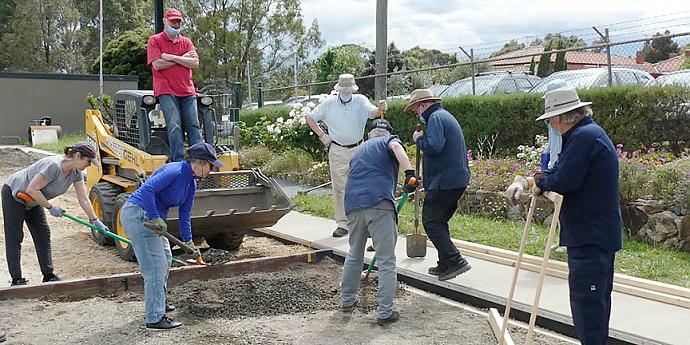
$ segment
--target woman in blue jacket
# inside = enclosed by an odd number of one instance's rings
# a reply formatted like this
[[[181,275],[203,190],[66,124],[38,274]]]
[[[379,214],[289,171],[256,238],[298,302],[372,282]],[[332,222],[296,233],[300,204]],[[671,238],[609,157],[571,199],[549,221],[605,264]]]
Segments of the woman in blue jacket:
[[[191,214],[196,188],[195,177],[204,178],[208,176],[211,170],[211,166],[222,167],[223,163],[218,160],[214,149],[211,145],[202,142],[192,145],[187,152],[187,160],[168,163],[154,172],[128,199],[121,211],[121,223],[132,243],[144,282],[144,294],[146,318],[146,327],[150,329],[170,329],[181,326],[181,323],[166,317],[165,312],[175,309],[171,306],[166,306],[165,288],[172,257],[169,241],[164,235],[167,230],[166,220],[168,211],[172,207],[179,207],[179,225],[182,242],[197,250],[192,240],[191,225]]]

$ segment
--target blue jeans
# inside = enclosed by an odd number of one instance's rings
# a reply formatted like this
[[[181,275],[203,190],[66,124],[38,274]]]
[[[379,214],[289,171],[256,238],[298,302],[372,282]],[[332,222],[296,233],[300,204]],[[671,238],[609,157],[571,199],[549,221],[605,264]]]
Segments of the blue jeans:
[[[450,236],[448,223],[456,211],[459,199],[465,191],[465,187],[460,189],[444,190],[430,190],[426,192],[422,213],[422,222],[426,233],[428,237],[432,242],[438,253],[438,267],[443,270],[461,263],[463,259],[457,248],[452,241]]]
[[[165,314],[166,300],[166,287],[172,256],[170,246],[167,238],[156,234],[142,224],[147,218],[144,210],[134,203],[127,202],[123,207],[121,213],[121,224],[132,243],[144,282],[144,295],[146,319],[146,323],[155,323],[160,321]]]
[[[350,249],[344,264],[341,291],[341,301],[344,306],[349,306],[355,303],[358,289],[359,289],[365,248],[368,236],[371,235],[375,250],[376,262],[379,268],[378,302],[377,317],[383,319],[390,317],[394,309],[394,299],[397,282],[395,250],[397,239],[396,218],[395,211],[369,208],[354,211],[348,214],[349,236],[349,243]]]
[[[170,151],[171,161],[182,161],[184,158],[184,148],[183,134],[182,130],[187,133],[188,142],[190,146],[202,141],[199,122],[195,95],[184,97],[179,97],[171,95],[159,95],[159,101],[165,118]]]
[[[607,252],[595,245],[586,245],[578,247],[568,247],[569,287],[571,311],[578,338],[583,345],[605,345],[608,341],[609,322],[611,309],[611,295],[613,283],[615,252]]]

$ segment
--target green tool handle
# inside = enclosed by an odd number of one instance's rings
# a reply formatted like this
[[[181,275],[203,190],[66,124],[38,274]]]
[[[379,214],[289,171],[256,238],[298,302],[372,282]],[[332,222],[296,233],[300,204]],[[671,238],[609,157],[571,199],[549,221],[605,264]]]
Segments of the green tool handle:
[[[125,243],[131,246],[131,241],[117,234],[108,231],[104,231],[104,230],[96,226],[77,217],[71,215],[63,211],[62,215],[69,219],[70,219],[78,223],[88,227],[106,236],[116,239]],[[186,263],[176,258],[172,258],[172,261],[183,265],[187,265]]]
[[[409,193],[405,192],[404,192],[401,197],[396,208],[396,212],[398,212],[399,213],[402,208],[405,204],[408,198]],[[367,269],[367,271],[364,278],[368,278],[375,264],[376,260],[376,256],[374,256]]]

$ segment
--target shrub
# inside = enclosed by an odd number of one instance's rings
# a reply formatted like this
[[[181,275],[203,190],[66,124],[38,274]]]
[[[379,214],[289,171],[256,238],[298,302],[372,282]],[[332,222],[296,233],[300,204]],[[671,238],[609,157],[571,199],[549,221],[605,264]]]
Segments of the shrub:
[[[252,168],[259,168],[263,167],[266,163],[273,159],[275,154],[266,146],[252,146],[241,149],[239,153],[241,166],[245,169]]]
[[[265,174],[272,176],[299,182],[302,180],[302,175],[310,169],[314,164],[313,159],[306,151],[299,149],[293,149],[274,156],[272,160],[265,164],[262,170]]]

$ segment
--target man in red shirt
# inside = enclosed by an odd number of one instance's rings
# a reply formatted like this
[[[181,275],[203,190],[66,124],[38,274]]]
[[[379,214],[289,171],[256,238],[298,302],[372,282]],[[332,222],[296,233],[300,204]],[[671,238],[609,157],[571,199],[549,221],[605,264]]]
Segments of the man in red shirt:
[[[182,14],[179,10],[172,8],[167,10],[164,16],[164,31],[149,37],[147,45],[147,63],[152,68],[154,96],[158,98],[165,118],[170,150],[171,161],[180,161],[184,159],[183,147],[184,142],[182,129],[186,132],[188,140],[190,146],[202,141],[196,103],[196,91],[192,78],[192,69],[198,68],[199,60],[195,48],[190,39],[181,35],[180,31],[182,24]]]

